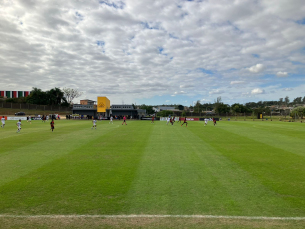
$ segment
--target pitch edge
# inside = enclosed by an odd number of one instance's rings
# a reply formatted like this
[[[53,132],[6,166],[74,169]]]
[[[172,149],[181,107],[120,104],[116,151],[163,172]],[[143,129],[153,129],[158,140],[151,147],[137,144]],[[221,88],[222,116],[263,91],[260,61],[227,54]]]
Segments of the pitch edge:
[[[0,215],[0,218],[196,218],[217,219],[235,219],[256,220],[305,220],[305,217],[276,217],[254,216],[224,216],[218,215],[220,216],[214,215],[7,215],[3,214],[5,215]]]

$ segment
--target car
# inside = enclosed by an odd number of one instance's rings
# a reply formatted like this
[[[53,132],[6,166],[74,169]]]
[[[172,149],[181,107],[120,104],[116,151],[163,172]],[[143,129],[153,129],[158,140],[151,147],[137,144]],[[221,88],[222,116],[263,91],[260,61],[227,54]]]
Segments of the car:
[[[19,112],[15,113],[15,116],[20,116],[25,115],[25,112]]]

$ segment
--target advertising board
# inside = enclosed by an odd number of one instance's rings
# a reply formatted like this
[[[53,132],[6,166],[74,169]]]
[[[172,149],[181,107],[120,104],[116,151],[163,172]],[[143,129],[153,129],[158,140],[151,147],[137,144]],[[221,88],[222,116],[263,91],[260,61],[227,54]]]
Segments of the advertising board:
[[[7,117],[7,120],[20,120],[18,119],[23,120],[27,120],[27,117]]]

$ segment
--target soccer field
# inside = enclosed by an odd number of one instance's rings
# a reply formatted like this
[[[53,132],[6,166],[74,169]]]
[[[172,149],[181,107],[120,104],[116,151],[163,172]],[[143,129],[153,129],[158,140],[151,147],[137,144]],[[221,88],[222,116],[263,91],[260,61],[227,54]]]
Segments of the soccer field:
[[[67,227],[79,226],[92,228],[106,226],[116,228],[128,227],[133,228],[167,228],[171,227],[196,228],[202,226],[213,228],[239,228],[251,228],[255,226],[262,228],[302,228],[305,222],[305,123],[264,122],[254,121],[237,122],[221,121],[214,127],[211,121],[205,127],[203,122],[188,122],[188,126],[181,126],[177,122],[172,126],[157,120],[154,125],[147,121],[127,121],[127,126],[122,126],[119,120],[110,125],[108,121],[99,121],[96,129],[91,129],[92,121],[62,120],[55,122],[55,130],[51,133],[49,124],[39,121],[23,122],[21,133],[16,133],[16,121],[7,121],[5,128],[0,128],[0,225],[33,227],[47,225],[51,227],[65,220]],[[72,214],[75,219],[71,220]]]

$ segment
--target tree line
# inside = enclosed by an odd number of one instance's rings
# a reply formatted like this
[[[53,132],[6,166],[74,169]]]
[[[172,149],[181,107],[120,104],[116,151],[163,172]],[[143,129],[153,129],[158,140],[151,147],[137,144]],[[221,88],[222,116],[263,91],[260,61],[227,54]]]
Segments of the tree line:
[[[187,111],[192,111],[195,113],[201,113],[207,111],[213,112],[219,114],[233,114],[248,113],[252,113],[256,114],[263,113],[269,116],[273,112],[279,111],[282,108],[272,110],[271,106],[276,105],[282,107],[295,107],[291,113],[293,115],[296,109],[299,116],[301,116],[305,113],[304,107],[298,108],[298,105],[305,105],[305,97],[298,97],[291,100],[287,96],[284,98],[279,98],[279,100],[267,101],[249,102],[244,104],[236,103],[231,105],[223,103],[221,97],[219,97],[212,103],[201,103],[199,99],[193,106],[188,107]],[[143,104],[138,107],[141,109],[145,109],[147,114],[153,114],[155,113],[153,109],[153,106]],[[162,106],[167,106],[174,107],[182,111],[184,110],[184,106],[175,104],[169,105],[159,105]],[[162,116],[166,116],[173,113],[168,113],[168,111],[163,111],[158,115]],[[287,110],[283,113],[288,112]]]

